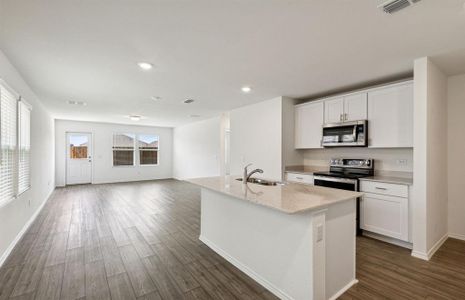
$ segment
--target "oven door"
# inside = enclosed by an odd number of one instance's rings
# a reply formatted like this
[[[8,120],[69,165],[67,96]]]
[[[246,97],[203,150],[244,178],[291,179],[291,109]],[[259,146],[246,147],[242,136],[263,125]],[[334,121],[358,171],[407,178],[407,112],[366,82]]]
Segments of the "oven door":
[[[330,176],[314,175],[314,185],[340,189],[354,191],[359,191],[358,180],[356,179],[352,179],[333,177]],[[362,235],[362,230],[360,227],[360,198],[357,198],[356,205],[356,231],[357,235]]]

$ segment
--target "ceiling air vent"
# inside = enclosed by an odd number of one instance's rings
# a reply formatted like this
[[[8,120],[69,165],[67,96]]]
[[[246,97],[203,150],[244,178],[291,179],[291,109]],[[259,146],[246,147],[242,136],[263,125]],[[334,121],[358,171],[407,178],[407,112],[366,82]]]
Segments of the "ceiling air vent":
[[[377,7],[381,8],[385,13],[391,14],[401,10],[415,3],[421,1],[419,0],[389,0]]]

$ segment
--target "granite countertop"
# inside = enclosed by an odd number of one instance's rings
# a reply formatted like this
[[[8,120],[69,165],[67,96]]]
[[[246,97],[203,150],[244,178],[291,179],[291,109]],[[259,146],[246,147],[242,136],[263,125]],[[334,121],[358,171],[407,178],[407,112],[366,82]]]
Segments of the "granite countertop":
[[[377,176],[359,178],[362,181],[370,181],[388,183],[398,184],[409,185],[413,185],[413,178],[409,177],[399,177],[391,176],[379,175],[375,175]]]
[[[329,167],[317,166],[310,166],[298,165],[296,166],[289,166],[285,167],[285,172],[288,173],[310,174],[312,174],[315,172],[317,172],[328,171]]]
[[[283,185],[271,186],[267,186],[251,183],[244,185],[241,181],[235,180],[241,176],[223,176],[221,177],[212,177],[186,180],[189,182],[204,188],[221,193],[242,200],[265,206],[285,213],[292,214],[323,208],[341,202],[360,197],[363,193],[349,191],[318,186],[296,184],[290,183]]]

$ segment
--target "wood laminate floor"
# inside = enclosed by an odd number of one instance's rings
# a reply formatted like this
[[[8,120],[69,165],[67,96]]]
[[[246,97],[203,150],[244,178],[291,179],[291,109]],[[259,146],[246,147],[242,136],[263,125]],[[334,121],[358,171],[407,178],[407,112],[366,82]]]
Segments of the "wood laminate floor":
[[[277,299],[273,295],[201,243],[198,239],[200,220],[200,193],[198,188],[187,183],[174,180],[163,180],[147,182],[74,186],[56,190],[36,220],[24,236],[0,270],[0,299]],[[449,239],[429,263],[411,257],[408,250],[365,238],[358,238],[357,243],[357,276],[360,282],[343,295],[340,299],[465,299],[465,242]]]

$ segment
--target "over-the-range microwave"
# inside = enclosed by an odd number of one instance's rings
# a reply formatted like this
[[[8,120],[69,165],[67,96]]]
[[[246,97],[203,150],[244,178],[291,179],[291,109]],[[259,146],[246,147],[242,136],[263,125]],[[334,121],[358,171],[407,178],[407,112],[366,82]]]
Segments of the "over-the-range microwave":
[[[360,120],[358,121],[345,122],[329,124],[324,124],[323,129],[322,146],[325,147],[365,147],[367,146],[368,132],[368,124],[367,120]]]

